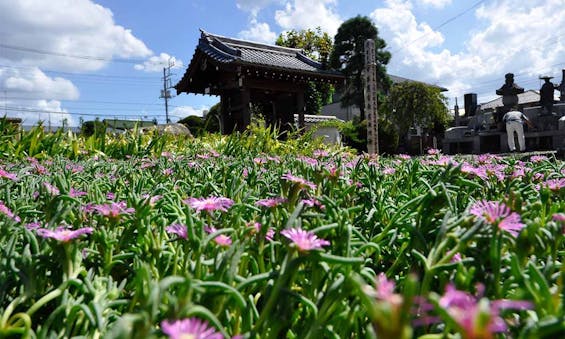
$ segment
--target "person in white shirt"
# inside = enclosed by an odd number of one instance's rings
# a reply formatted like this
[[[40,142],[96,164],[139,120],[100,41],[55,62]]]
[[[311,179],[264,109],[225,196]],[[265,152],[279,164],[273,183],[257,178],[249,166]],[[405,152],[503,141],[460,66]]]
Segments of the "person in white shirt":
[[[504,115],[503,120],[506,124],[506,128],[508,140],[508,145],[511,152],[515,152],[516,148],[514,138],[514,133],[516,133],[518,137],[519,149],[521,152],[525,151],[525,138],[524,134],[523,123],[526,122],[529,126],[533,128],[533,125],[530,121],[522,112],[518,111],[517,107],[513,107],[511,110]]]

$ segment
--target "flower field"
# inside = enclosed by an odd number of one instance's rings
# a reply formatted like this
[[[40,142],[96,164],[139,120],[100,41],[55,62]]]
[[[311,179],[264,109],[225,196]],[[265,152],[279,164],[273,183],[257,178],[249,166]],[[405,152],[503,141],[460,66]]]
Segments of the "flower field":
[[[60,338],[75,337],[98,338],[313,338],[556,338],[565,333],[564,298],[565,162],[542,156],[504,158],[492,155],[449,157],[435,151],[424,157],[393,156],[377,159],[355,155],[343,149],[325,147],[305,136],[282,144],[267,130],[256,127],[242,135],[182,139],[133,133],[116,137],[96,135],[87,139],[66,133],[45,134],[38,129],[22,133],[4,126],[0,140],[0,337]]]

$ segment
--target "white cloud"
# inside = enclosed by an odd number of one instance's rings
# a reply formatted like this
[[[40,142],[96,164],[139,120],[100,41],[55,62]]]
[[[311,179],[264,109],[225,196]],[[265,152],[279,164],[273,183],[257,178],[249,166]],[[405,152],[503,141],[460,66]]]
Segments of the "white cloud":
[[[287,1],[284,9],[275,11],[275,22],[285,30],[295,29],[299,30],[319,27],[333,37],[343,20],[340,17],[336,10],[337,0],[294,0],[292,1]]]
[[[12,96],[24,96],[41,97],[46,99],[75,100],[79,98],[79,89],[70,81],[60,77],[49,77],[37,67],[29,68],[10,68],[4,69],[4,72],[0,73],[0,84],[2,84],[2,88]]]
[[[452,0],[416,0],[418,1],[425,5],[429,5],[438,9],[443,8],[448,5],[451,4]]]
[[[377,9],[370,15],[379,29],[379,34],[389,45],[389,49],[393,54],[388,69],[390,74],[397,74],[439,85],[450,89],[449,96],[459,96],[470,91],[488,96],[504,82],[504,74],[508,72],[521,73],[525,78],[517,77],[516,82],[523,87],[538,89],[539,82],[534,80],[538,74],[547,73],[554,75],[562,68],[565,57],[565,41],[560,38],[560,32],[557,27],[565,27],[565,8],[563,0],[535,0],[519,3],[509,0],[494,1],[488,5],[483,5],[467,15],[475,15],[474,29],[469,36],[457,36],[453,39],[462,39],[465,47],[462,52],[451,52],[442,33],[434,30],[426,23],[418,21],[412,10],[411,0],[386,0],[386,7]],[[447,42],[454,44],[459,42],[455,40]],[[496,77],[501,79],[496,83]]]
[[[0,39],[5,45],[29,48],[42,51],[52,51],[60,54],[90,56],[105,60],[96,60],[65,57],[46,54],[21,51],[5,48],[2,53],[4,58],[23,64],[59,70],[87,71],[101,69],[108,61],[104,61],[116,57],[124,58],[145,57],[153,54],[142,41],[135,37],[131,31],[114,23],[112,11],[89,0],[29,0],[27,1],[0,1]]]
[[[9,98],[6,104],[13,107],[9,114],[25,118],[26,124],[35,123],[38,119],[47,120],[43,116],[51,115],[52,125],[59,124],[63,118],[70,124],[78,125],[77,117],[66,113],[46,113],[41,111],[64,112],[61,100],[77,100],[80,95],[79,89],[69,79],[44,73],[44,69],[77,73],[96,71],[106,66],[113,59],[148,59],[146,63],[139,62],[142,67],[149,70],[155,61],[164,57],[164,53],[152,58],[153,52],[130,30],[116,23],[110,10],[90,0],[45,0],[0,1],[0,42],[9,47],[0,47],[0,79],[0,88],[5,89]]]
[[[249,29],[239,32],[238,37],[242,39],[260,42],[273,44],[277,38],[277,34],[275,32],[271,31],[270,26],[266,23],[261,23],[254,19],[252,19],[250,23]]]
[[[258,15],[258,12],[272,3],[277,2],[281,2],[281,0],[237,0],[236,5],[239,9],[251,12],[252,16],[255,17]]]
[[[170,61],[174,66],[171,68],[176,69],[180,69],[184,68],[183,61],[172,56],[166,53],[162,53],[157,56],[152,56],[142,64],[137,64],[133,67],[137,70],[141,70],[147,72],[162,72],[163,68],[168,66]]]
[[[444,41],[443,35],[439,32],[435,31],[426,23],[418,23],[416,18],[412,11],[412,6],[410,1],[396,0],[386,0],[388,7],[376,9],[370,16],[376,24],[381,34],[392,36],[392,41],[386,40],[389,43],[393,43],[393,50],[399,48],[409,49],[413,51],[441,45]]]
[[[191,106],[177,106],[179,107],[175,107],[171,113],[172,116],[178,117],[178,119],[182,119],[182,118],[193,115],[194,116],[203,116],[203,111],[208,110],[211,108],[208,106],[201,106],[200,108],[196,108]]]

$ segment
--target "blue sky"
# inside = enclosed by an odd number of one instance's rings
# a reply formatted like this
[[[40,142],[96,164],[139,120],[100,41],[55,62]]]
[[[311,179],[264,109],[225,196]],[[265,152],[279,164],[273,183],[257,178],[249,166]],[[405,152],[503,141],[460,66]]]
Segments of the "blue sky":
[[[552,75],[556,83],[561,82],[561,71],[565,66],[565,0],[483,0],[388,0],[384,1],[308,0],[215,0],[201,1],[171,0],[166,2],[153,0],[0,0],[0,112],[23,118],[26,124],[32,124],[39,119],[57,125],[65,118],[70,125],[79,125],[79,119],[109,118],[156,119],[164,121],[164,102],[159,97],[162,86],[162,70],[169,60],[175,61],[172,82],[179,80],[191,59],[201,28],[213,33],[242,39],[272,43],[280,33],[288,30],[320,27],[333,36],[342,21],[359,14],[371,17],[393,56],[387,68],[389,73],[446,87],[452,104],[457,97],[461,105],[465,93],[476,92],[481,102],[496,98],[494,92],[504,81],[504,73],[513,72],[517,83],[527,89],[540,89],[539,75]],[[173,121],[191,114],[199,115],[220,99],[213,97],[182,94],[170,100],[170,114]]]

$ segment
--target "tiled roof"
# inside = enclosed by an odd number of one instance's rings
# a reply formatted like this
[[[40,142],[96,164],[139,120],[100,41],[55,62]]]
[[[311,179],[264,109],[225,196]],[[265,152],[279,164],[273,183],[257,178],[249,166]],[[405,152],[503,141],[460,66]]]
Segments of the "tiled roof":
[[[519,104],[525,104],[539,102],[540,98],[539,92],[534,90],[528,90],[523,93],[518,94]],[[497,107],[503,107],[502,99],[502,95],[500,97],[491,101],[485,103],[481,103],[481,109],[494,109]]]
[[[325,74],[332,75],[341,75],[341,73],[330,70],[324,70],[322,64],[311,59],[306,56],[301,49],[289,48],[280,46],[264,44],[215,35],[202,31],[201,37],[197,48],[208,56],[221,63],[235,63],[243,65],[256,66],[264,66],[273,68]]]
[[[322,115],[309,115],[305,114],[304,116],[305,120],[305,123],[311,124],[316,123],[328,121],[343,121],[334,116]],[[298,123],[299,119],[299,115],[294,113],[294,117],[295,123]]]
[[[419,82],[421,81],[418,81],[402,77],[394,75],[388,74],[388,75],[391,80],[393,84],[397,84],[407,82]],[[438,88],[443,92],[448,91],[448,89],[440,86],[421,82],[421,83]]]

